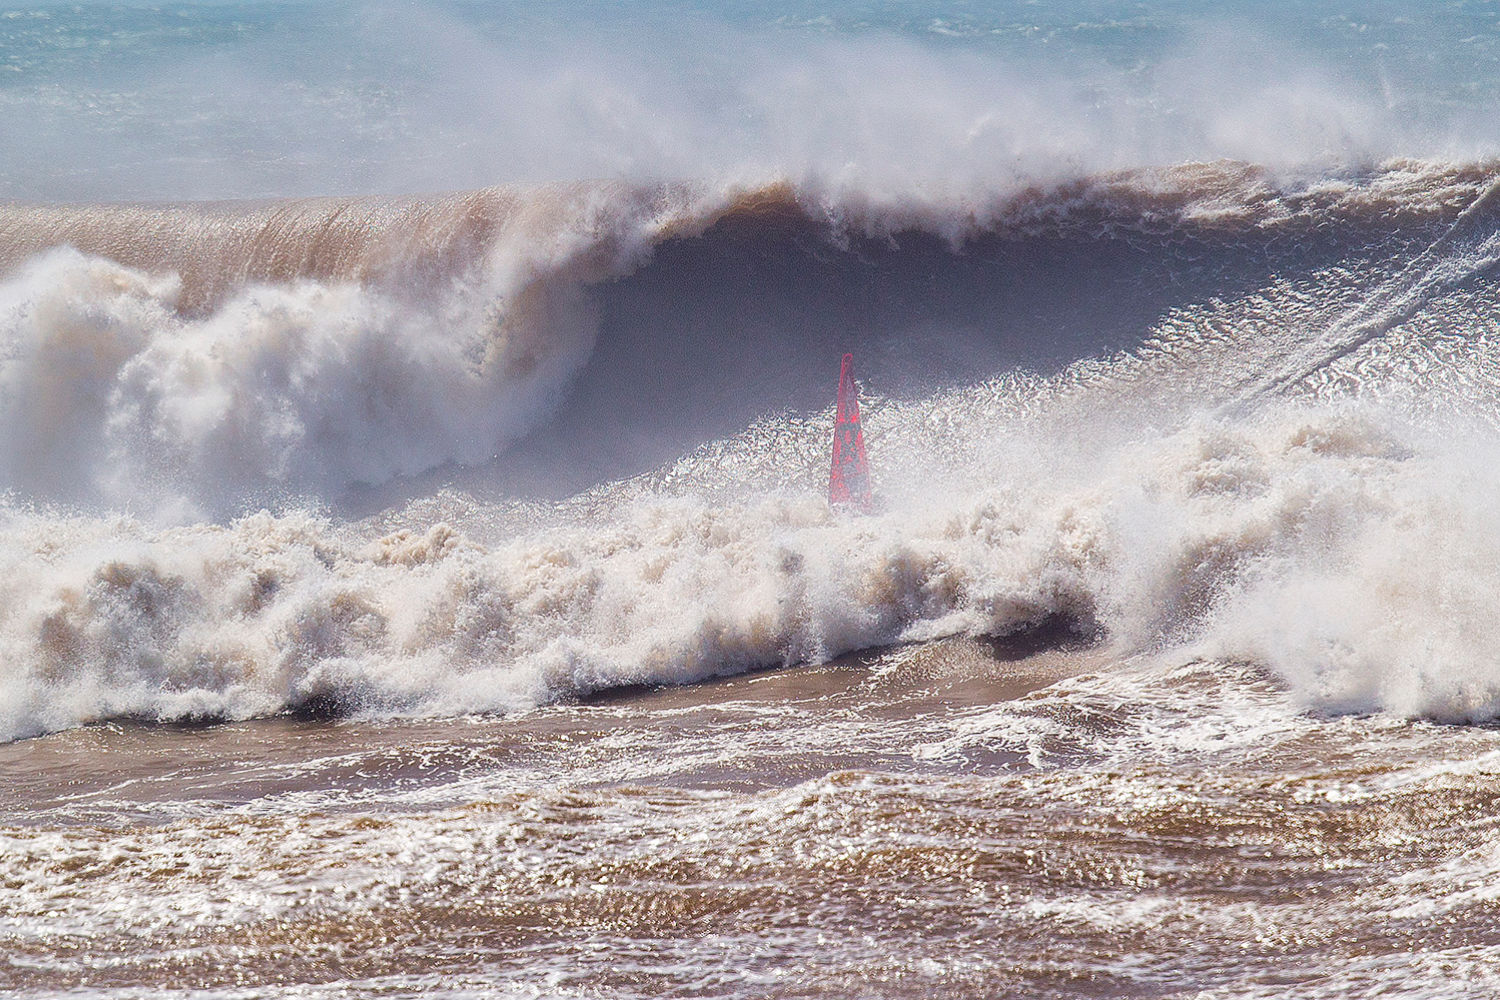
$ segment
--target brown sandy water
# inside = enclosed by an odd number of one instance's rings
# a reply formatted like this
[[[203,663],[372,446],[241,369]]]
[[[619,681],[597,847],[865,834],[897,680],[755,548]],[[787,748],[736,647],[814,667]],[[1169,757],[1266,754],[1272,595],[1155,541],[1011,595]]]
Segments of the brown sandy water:
[[[0,746],[5,792],[0,827],[0,988],[12,995],[406,996],[1349,996],[1400,983],[1402,995],[1479,995],[1493,984],[1500,941],[1492,883],[1500,865],[1493,829],[1500,796],[1500,740],[1492,730],[1354,717],[1320,719],[1294,710],[1276,685],[1229,664],[1117,661],[1103,648],[1022,648],[954,639],[802,668],[546,708],[521,716],[381,723],[288,718],[207,726],[106,724]]]

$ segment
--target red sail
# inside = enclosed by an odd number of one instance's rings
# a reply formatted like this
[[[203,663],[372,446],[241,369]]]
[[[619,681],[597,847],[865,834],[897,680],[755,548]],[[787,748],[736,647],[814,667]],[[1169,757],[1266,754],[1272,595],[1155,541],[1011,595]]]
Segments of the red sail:
[[[871,499],[871,490],[860,419],[856,385],[852,370],[852,354],[845,354],[842,359],[832,451],[832,465],[829,483],[830,504],[847,505],[868,509]]]

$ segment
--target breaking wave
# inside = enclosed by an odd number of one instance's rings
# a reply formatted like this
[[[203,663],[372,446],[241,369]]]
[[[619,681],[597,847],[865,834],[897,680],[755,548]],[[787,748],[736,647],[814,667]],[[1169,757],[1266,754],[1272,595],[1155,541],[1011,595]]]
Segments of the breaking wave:
[[[1495,411],[1492,166],[1397,161],[1368,172],[1292,180],[1230,162],[1105,175],[979,201],[863,199],[780,183],[748,188],[590,184],[434,197],[169,206],[0,208],[0,481],[10,492],[0,523],[0,738],[111,718],[238,718],[293,710],[384,715],[511,710],[627,684],[676,683],[895,643],[1061,627],[1132,655],[1188,655],[1258,664],[1314,707],[1488,719],[1500,708],[1500,663],[1486,615],[1499,588]],[[821,497],[831,364],[852,347],[866,376],[866,426],[882,507],[865,519],[831,513]]]

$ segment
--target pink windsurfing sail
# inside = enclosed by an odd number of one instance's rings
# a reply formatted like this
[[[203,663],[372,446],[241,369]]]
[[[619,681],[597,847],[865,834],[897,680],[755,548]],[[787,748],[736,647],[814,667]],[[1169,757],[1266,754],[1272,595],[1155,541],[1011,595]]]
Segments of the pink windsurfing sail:
[[[867,510],[871,500],[871,489],[861,426],[856,384],[853,375],[852,354],[845,354],[842,359],[832,451],[832,465],[829,483],[830,504],[847,505]]]

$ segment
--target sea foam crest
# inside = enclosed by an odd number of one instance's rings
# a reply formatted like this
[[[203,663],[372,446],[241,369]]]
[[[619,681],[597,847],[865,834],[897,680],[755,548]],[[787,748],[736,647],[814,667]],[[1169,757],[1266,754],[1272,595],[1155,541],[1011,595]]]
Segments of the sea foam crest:
[[[343,223],[362,240],[327,259],[328,228],[354,209],[348,204],[299,206],[312,217],[293,227],[278,213],[248,210],[239,217],[187,210],[180,247],[131,253],[131,225],[150,226],[152,209],[109,211],[82,243],[92,254],[63,246],[24,260],[0,282],[0,408],[7,430],[0,444],[0,481],[13,490],[46,498],[140,504],[157,495],[181,495],[212,506],[280,494],[327,496],[354,483],[378,483],[448,462],[464,464],[488,460],[559,404],[563,388],[589,358],[599,321],[588,285],[631,268],[651,246],[661,207],[646,190],[578,189],[539,195],[521,206],[488,206],[501,220],[464,220],[470,204],[422,206],[365,236],[355,222]],[[38,209],[40,234],[46,239],[48,216]]]

